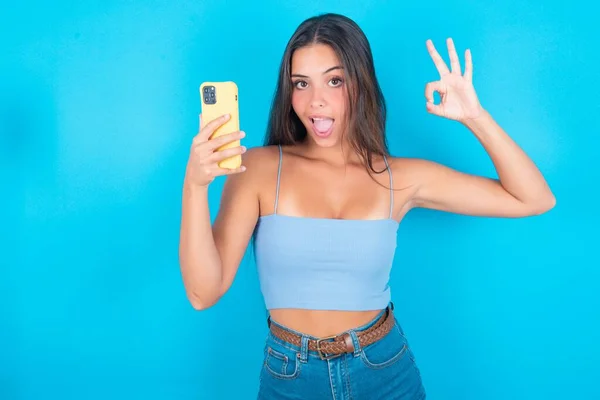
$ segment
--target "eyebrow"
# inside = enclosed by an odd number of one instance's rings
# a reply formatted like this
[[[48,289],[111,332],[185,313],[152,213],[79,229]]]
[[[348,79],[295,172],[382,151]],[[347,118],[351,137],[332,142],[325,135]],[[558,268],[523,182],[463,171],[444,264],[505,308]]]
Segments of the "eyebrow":
[[[323,72],[323,76],[324,75],[334,70],[338,69],[343,70],[343,67],[338,65],[330,68]],[[292,74],[291,77],[309,78],[308,76],[299,74]]]

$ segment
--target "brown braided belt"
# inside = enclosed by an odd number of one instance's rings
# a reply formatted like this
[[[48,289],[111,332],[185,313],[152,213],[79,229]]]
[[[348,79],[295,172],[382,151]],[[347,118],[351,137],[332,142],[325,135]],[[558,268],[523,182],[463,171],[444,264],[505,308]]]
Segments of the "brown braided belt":
[[[317,351],[321,359],[331,359],[346,353],[351,353],[355,351],[352,339],[349,333],[345,332],[341,334],[317,339],[310,339],[308,342],[308,350]],[[364,330],[356,332],[361,348],[371,344],[382,338],[391,330],[395,323],[391,307],[388,307],[385,313],[370,327]],[[283,329],[275,324],[270,324],[270,329],[273,335],[281,340],[297,346],[301,348],[301,336],[287,330]]]

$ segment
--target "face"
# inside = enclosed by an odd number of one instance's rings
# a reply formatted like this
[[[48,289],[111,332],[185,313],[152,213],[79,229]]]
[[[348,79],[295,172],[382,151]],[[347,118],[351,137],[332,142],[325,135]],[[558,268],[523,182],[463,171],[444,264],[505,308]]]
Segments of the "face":
[[[343,68],[337,56],[331,47],[321,44],[317,44],[301,48],[294,52],[291,64],[292,94],[292,107],[306,128],[309,139],[319,146],[326,147],[334,146],[340,142],[345,129],[346,85]]]

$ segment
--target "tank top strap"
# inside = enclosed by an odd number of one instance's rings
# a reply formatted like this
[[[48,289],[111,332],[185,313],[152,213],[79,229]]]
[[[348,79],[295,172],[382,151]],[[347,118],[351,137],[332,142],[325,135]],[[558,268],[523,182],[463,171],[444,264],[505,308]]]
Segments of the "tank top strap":
[[[281,145],[278,145],[279,149],[279,161],[277,177],[276,191],[275,200],[274,210],[274,214],[277,214],[277,210],[279,194],[280,180],[281,171],[282,163],[282,149]]]
[[[393,207],[394,203],[393,190],[393,179],[392,172],[389,166],[387,158],[384,154],[383,157],[385,163],[386,167],[388,171],[390,183],[390,211],[389,218],[393,218]]]

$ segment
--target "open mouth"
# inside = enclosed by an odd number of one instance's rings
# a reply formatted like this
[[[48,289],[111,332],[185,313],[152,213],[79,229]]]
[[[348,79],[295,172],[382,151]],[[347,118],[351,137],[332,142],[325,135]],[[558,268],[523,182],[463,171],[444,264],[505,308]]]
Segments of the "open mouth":
[[[332,133],[334,123],[334,119],[325,117],[314,117],[310,119],[312,123],[313,130],[317,136],[322,137],[327,137]]]

